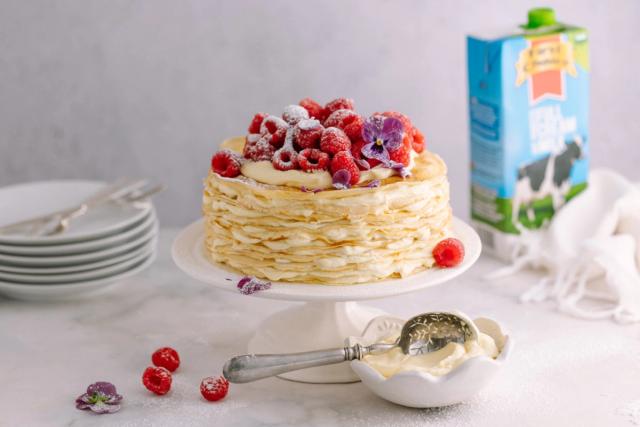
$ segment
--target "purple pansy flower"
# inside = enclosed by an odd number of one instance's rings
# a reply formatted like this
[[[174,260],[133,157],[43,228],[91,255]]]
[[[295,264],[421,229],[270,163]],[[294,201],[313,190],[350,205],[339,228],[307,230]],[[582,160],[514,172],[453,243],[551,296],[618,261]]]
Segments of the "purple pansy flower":
[[[237,286],[240,292],[245,295],[253,294],[253,293],[271,288],[271,282],[265,281],[260,280],[255,277],[251,276],[245,276],[238,282]]]
[[[390,160],[389,152],[401,147],[404,130],[404,126],[401,121],[392,117],[372,116],[365,121],[362,132],[363,139],[368,143],[362,147],[361,152],[365,157],[378,160],[388,167]]]
[[[116,388],[112,383],[100,381],[92,384],[88,387],[86,393],[80,396],[76,400],[76,408],[82,410],[90,410],[98,414],[111,413],[117,412],[121,407],[120,403],[123,398],[121,395],[117,394]]]
[[[333,174],[332,179],[333,183],[333,187],[337,189],[347,189],[351,187],[350,183],[351,179],[351,174],[348,170],[344,169],[340,169]]]

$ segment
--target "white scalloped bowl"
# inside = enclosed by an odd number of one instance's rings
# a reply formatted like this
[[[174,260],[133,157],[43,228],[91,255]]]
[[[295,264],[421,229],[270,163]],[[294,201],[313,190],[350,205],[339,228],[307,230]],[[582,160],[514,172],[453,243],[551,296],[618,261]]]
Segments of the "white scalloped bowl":
[[[478,318],[474,321],[480,331],[492,337],[495,341],[500,353],[496,359],[485,356],[480,356],[469,359],[444,376],[434,376],[430,374],[416,371],[405,371],[387,378],[364,362],[356,360],[351,363],[351,367],[369,389],[381,398],[403,406],[418,408],[425,408],[447,406],[467,401],[487,385],[498,373],[508,358],[513,343],[508,335],[504,334],[499,324],[489,318]],[[347,340],[351,346],[357,343],[365,345],[380,341],[393,333],[399,333],[405,321],[394,317],[382,316],[374,319],[370,322],[361,337],[351,337]]]

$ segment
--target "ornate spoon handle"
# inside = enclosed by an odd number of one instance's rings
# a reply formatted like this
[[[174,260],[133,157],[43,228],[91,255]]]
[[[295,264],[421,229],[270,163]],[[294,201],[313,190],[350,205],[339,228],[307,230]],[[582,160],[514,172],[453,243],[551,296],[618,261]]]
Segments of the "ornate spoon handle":
[[[233,383],[246,383],[296,370],[344,362],[359,359],[368,354],[375,354],[385,352],[396,346],[396,344],[384,344],[380,343],[367,346],[355,345],[351,347],[298,353],[284,354],[244,355],[235,357],[226,362],[222,372],[227,380]]]

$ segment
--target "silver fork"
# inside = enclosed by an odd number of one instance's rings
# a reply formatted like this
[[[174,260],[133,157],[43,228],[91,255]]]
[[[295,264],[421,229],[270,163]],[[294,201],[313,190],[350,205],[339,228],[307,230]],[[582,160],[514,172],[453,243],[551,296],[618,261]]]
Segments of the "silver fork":
[[[129,179],[119,181],[98,192],[84,201],[79,205],[41,216],[0,227],[0,234],[12,231],[26,230],[26,235],[38,235],[48,225],[56,219],[60,222],[64,221],[68,223],[72,218],[76,218],[86,213],[90,207],[106,201],[115,196],[121,196],[137,189],[145,185],[147,180],[133,180]]]
[[[112,198],[111,201],[123,205],[130,204],[134,205],[145,202],[153,195],[164,190],[167,186],[160,184],[143,191],[137,194],[133,192],[123,195],[119,198]],[[85,205],[83,205],[75,211],[71,212],[60,219],[56,227],[52,230],[43,234],[46,236],[50,236],[61,233],[67,230],[70,224],[70,221],[87,213],[88,209]]]

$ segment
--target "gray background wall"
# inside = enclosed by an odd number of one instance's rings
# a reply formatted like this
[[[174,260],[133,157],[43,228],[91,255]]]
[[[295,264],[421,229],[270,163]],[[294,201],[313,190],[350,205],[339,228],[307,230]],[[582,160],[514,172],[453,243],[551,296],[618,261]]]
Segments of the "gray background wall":
[[[395,109],[408,113],[427,136],[429,148],[441,154],[449,164],[454,210],[459,216],[468,216],[468,169],[465,50],[465,33],[478,29],[508,29],[525,20],[527,8],[541,4],[530,1],[342,1],[268,1],[68,0],[46,1],[0,0],[0,185],[54,178],[111,179],[122,176],[147,176],[168,183],[171,189],[157,200],[164,225],[181,225],[198,217],[201,182],[208,169],[210,156],[224,137],[243,133],[251,116],[256,111],[280,112],[283,106],[308,96],[324,101],[343,95],[355,98],[360,111],[368,113],[382,109]],[[593,164],[616,169],[640,181],[640,1],[550,1],[561,20],[586,26],[591,34],[592,83],[591,122]]]

